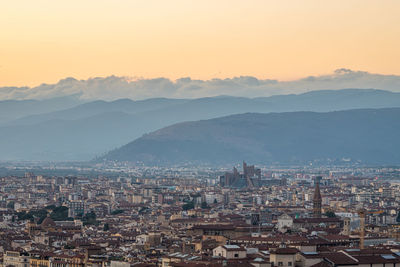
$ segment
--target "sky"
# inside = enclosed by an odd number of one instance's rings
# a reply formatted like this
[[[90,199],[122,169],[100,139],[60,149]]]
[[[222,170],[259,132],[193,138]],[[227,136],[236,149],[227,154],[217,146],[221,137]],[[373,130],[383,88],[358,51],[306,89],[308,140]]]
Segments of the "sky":
[[[230,78],[242,76],[252,76],[264,80],[270,79],[284,81],[297,80],[311,75],[324,77],[337,69],[344,68],[385,75],[400,75],[400,0],[336,0],[332,1],[310,0],[200,0],[58,0],[19,0],[15,1],[0,1],[0,86],[38,86],[43,83],[55,83],[67,77],[86,79],[93,77],[106,77],[112,75],[148,79],[163,77],[173,81],[182,77],[205,80]]]

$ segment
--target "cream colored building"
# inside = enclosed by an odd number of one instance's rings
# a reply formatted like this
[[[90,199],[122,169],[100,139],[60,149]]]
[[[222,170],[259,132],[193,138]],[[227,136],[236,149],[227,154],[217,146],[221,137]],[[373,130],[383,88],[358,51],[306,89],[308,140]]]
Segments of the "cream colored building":
[[[22,253],[14,251],[6,251],[4,255],[3,262],[3,266],[23,267],[28,267],[30,266],[29,261],[29,255],[27,254]]]
[[[296,255],[299,251],[295,248],[294,248],[281,247],[270,251],[270,261],[272,265],[272,266],[285,267],[294,267],[296,262]]]
[[[218,257],[222,257],[226,259],[243,259],[247,257],[247,254],[245,249],[236,245],[222,245],[224,246],[219,246],[214,249],[213,250],[213,256]]]

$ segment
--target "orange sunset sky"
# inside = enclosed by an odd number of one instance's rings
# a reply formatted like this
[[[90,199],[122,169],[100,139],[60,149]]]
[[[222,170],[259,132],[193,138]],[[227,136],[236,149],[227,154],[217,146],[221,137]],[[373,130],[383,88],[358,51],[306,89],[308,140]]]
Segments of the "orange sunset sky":
[[[0,1],[0,86],[34,86],[44,83],[54,83],[65,77],[85,78],[112,75],[150,78],[165,77],[172,79],[189,76],[198,79],[222,78],[244,75],[283,80],[290,80],[302,77],[329,73],[338,68],[347,68],[385,74],[400,74],[400,0],[338,0],[332,1],[310,0],[273,1],[263,0],[159,0],[34,0]]]

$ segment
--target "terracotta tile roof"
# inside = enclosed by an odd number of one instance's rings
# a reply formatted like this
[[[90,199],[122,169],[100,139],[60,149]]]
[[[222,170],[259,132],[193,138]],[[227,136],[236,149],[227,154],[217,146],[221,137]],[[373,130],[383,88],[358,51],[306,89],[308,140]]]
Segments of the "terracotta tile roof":
[[[295,254],[299,251],[295,248],[278,248],[274,250],[271,250],[270,252],[271,254],[286,255],[290,255]]]
[[[324,255],[324,257],[327,261],[336,265],[357,265],[357,261],[353,259],[349,256],[344,253],[340,252],[331,252],[333,253],[328,253]]]
[[[328,263],[324,261],[322,261],[318,263],[310,266],[311,267],[331,267],[333,266]]]

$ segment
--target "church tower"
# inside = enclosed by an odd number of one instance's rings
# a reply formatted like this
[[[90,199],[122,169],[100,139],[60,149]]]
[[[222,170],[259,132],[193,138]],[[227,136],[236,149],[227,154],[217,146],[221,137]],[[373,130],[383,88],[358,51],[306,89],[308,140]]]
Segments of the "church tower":
[[[317,176],[315,179],[315,189],[313,199],[313,217],[316,218],[321,218],[321,214],[322,198],[320,193],[320,189],[319,184],[320,186],[320,181],[322,178],[321,176]]]

